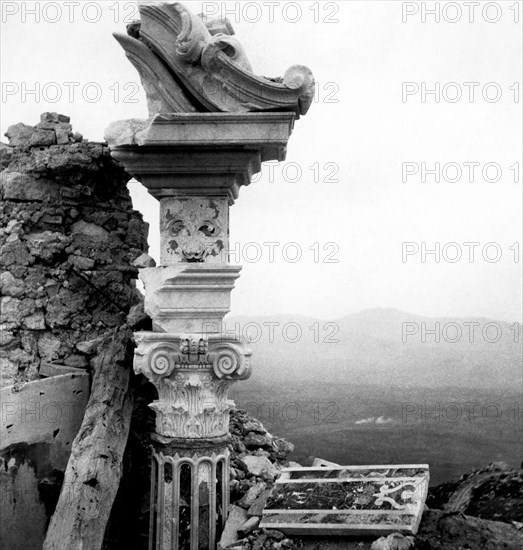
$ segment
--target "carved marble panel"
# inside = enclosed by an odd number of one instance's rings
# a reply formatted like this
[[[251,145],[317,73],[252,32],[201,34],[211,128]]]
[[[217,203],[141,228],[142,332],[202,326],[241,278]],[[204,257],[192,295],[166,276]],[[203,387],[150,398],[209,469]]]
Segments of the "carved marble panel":
[[[178,263],[227,263],[228,245],[228,197],[203,197],[170,197],[161,199],[161,219],[160,223],[161,241],[161,265],[172,265]]]
[[[316,535],[386,535],[396,531],[411,534],[417,533],[428,489],[429,477],[428,465],[385,465],[381,466],[348,466],[309,468],[294,468],[284,469],[265,508],[260,526],[269,529],[276,529],[288,534]]]

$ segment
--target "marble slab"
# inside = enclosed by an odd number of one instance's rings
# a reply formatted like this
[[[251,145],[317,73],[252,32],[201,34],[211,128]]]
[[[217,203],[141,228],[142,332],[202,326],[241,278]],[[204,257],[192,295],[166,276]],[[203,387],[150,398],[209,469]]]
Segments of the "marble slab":
[[[0,450],[5,449],[12,445],[20,443],[32,444],[42,442],[46,442],[58,445],[62,444],[69,449],[72,442],[80,428],[89,396],[89,374],[85,372],[69,373],[29,382],[19,386],[9,386],[0,389]]]
[[[265,507],[260,527],[279,530],[287,534],[300,535],[323,535],[344,536],[386,535],[393,532],[415,534],[419,527],[429,485],[429,468],[427,464],[415,465],[343,466],[299,468],[288,468],[283,470]]]

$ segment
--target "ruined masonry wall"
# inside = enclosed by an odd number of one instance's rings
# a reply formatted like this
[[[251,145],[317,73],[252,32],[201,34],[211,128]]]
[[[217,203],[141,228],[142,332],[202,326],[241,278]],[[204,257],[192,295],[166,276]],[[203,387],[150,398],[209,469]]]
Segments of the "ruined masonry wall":
[[[0,387],[38,378],[39,367],[46,362],[87,369],[91,355],[95,354],[100,337],[110,328],[122,325],[131,306],[141,301],[133,280],[137,277],[137,269],[131,263],[147,249],[148,225],[143,222],[141,214],[133,210],[127,186],[130,176],[111,158],[106,144],[85,141],[80,134],[74,133],[68,117],[54,113],[44,113],[39,124],[33,127],[22,124],[11,126],[6,133],[10,145],[0,144],[0,364]]]

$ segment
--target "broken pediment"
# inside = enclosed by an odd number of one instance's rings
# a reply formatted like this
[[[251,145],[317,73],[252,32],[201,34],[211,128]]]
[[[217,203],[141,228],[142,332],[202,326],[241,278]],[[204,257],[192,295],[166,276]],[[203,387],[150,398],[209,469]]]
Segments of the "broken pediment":
[[[296,112],[297,116],[306,114],[314,98],[315,85],[312,73],[307,67],[296,65],[289,68],[283,78],[273,79],[255,75],[241,43],[234,37],[234,30],[228,20],[218,19],[204,20],[203,16],[197,16],[179,2],[139,2],[140,20],[127,26],[127,34],[118,33],[114,35],[139,73],[147,96],[150,115],[170,113],[213,112],[286,111]]]

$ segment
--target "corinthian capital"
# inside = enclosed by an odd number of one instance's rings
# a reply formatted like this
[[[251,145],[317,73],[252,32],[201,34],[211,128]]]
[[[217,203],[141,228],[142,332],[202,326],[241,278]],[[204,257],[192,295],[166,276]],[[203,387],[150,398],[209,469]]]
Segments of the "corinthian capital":
[[[176,334],[145,332],[135,333],[136,344],[134,367],[136,373],[144,374],[158,389],[158,400],[150,405],[157,413],[156,432],[165,437],[205,438],[219,437],[228,434],[229,411],[235,404],[227,398],[229,388],[235,381],[247,379],[251,373],[251,359],[252,351],[237,337],[224,338],[221,334]]]

